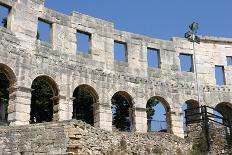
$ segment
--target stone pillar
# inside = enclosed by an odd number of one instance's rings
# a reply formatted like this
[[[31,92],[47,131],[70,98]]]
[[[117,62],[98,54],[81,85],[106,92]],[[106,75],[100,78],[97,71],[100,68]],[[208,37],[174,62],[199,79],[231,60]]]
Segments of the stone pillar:
[[[24,87],[20,86],[13,86],[9,88],[9,96],[8,115],[8,121],[10,124],[10,126],[21,125],[25,125],[29,124],[30,118],[30,114],[31,108],[30,109],[31,100],[31,88]]]
[[[59,100],[59,96],[55,96],[50,99],[53,101],[53,121],[58,121],[58,108]]]
[[[183,113],[181,112],[171,112],[167,113],[167,117],[168,118],[172,119],[170,121],[169,123],[168,119],[167,119],[167,127],[168,131],[174,132],[173,133],[173,134],[179,137],[184,138],[184,134],[183,121]],[[168,117],[169,114],[171,116],[169,117]],[[170,128],[169,126],[168,124],[170,124]]]
[[[59,96],[57,97],[59,102],[58,103],[57,105],[56,103],[56,107],[54,104],[54,109],[57,109],[57,113],[55,114],[54,112],[54,118],[57,118],[58,121],[70,120],[72,119],[73,111],[73,99],[75,98],[70,98],[68,99],[64,96]],[[54,111],[55,113],[55,110]],[[58,116],[55,116],[56,115]]]
[[[95,103],[94,106],[94,126],[103,129],[110,131],[112,131],[112,114],[111,107],[107,104],[103,104]]]
[[[147,117],[146,108],[142,108],[136,107],[134,110],[134,130],[135,132],[139,132],[146,133],[147,131]]]

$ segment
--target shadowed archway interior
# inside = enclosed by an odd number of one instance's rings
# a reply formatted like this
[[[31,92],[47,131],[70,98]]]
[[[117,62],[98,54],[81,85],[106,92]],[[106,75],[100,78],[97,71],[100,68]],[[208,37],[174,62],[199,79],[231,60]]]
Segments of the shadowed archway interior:
[[[49,122],[53,120],[54,111],[53,110],[54,101],[53,98],[54,97],[58,95],[58,89],[56,83],[50,77],[46,76],[38,76],[33,82],[31,87],[32,89],[31,105],[30,122],[33,123]]]
[[[7,76],[0,70],[0,125],[5,125],[7,121],[8,113],[7,115],[7,110],[9,99],[9,93],[8,89],[10,84],[8,78],[7,80]]]
[[[232,104],[227,102],[221,102],[223,103],[219,103],[215,108],[224,119],[226,119],[226,122],[223,123],[230,123],[228,122],[229,120],[231,124],[232,122]]]
[[[198,101],[191,99],[189,100],[188,100],[183,103],[181,109],[182,107],[182,112],[183,116],[182,114],[183,122],[183,127],[185,133],[186,131],[186,116],[188,121],[188,122],[192,122],[193,121],[197,123],[199,120],[200,122],[201,115]]]
[[[95,110],[94,108],[95,102],[96,104],[98,100],[98,96],[96,92],[91,86],[85,85],[80,85],[74,90],[73,97],[74,97],[73,104],[73,119],[81,120],[85,122],[94,126],[94,114]]]
[[[9,92],[9,88],[13,86],[16,82],[16,77],[12,69],[8,66],[4,64],[0,63],[0,125],[7,125],[8,123],[8,108],[10,97],[9,97],[11,92]]]

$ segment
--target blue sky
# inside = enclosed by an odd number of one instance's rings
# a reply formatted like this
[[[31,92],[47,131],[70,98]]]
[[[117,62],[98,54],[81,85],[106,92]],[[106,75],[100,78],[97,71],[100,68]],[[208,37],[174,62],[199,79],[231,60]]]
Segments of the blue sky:
[[[54,9],[65,14],[70,15],[73,10],[99,18],[104,19],[110,21],[114,23],[116,28],[122,30],[128,31],[145,35],[156,38],[169,39],[174,36],[183,37],[184,33],[188,30],[188,25],[195,21],[199,23],[200,27],[199,34],[204,35],[213,36],[232,37],[232,22],[231,18],[232,12],[231,5],[232,7],[232,1],[228,0],[212,1],[214,0],[197,0],[193,1],[185,0],[149,0],[145,1],[133,0],[116,0],[118,1],[103,0],[82,1],[76,0],[68,0],[68,2],[63,0],[45,0],[45,6],[49,8]]]

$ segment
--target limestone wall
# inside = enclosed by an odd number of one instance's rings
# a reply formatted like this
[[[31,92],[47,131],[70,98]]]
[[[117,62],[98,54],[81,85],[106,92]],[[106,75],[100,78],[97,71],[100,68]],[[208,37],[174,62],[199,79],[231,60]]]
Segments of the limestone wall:
[[[186,139],[186,141],[192,141],[193,143],[193,147],[191,148],[196,148],[202,152],[206,152],[209,154],[231,154],[232,152],[232,146],[231,148],[232,143],[232,139],[230,131],[230,129],[224,126],[217,124],[213,122],[209,122],[208,130],[206,132],[206,128],[204,124],[205,123],[198,123],[189,125],[187,130],[188,132],[188,136]]]
[[[71,120],[73,121],[68,121],[56,123],[45,123],[34,125],[30,125],[14,127],[10,127],[0,128],[0,154],[15,154],[13,155],[24,154],[28,155],[31,154],[47,154],[52,155],[71,154],[98,155],[106,155],[119,154],[122,152],[125,154],[136,154],[138,155],[159,153],[171,155],[175,154],[179,152],[185,153],[189,151],[191,144],[185,142],[185,140],[173,135],[165,133],[146,134],[136,133],[114,133],[100,129],[93,128],[93,127],[82,122]]]
[[[54,80],[59,93],[56,97],[58,101],[56,108],[55,117],[54,121],[68,120],[72,118],[73,102],[72,94],[76,87],[83,84],[91,86],[95,90],[98,95],[98,99],[95,105],[95,126],[108,130],[112,130],[111,98],[117,91],[125,91],[130,95],[133,100],[134,131],[141,132],[147,132],[147,121],[145,109],[147,101],[152,97],[156,96],[160,98],[166,106],[169,126],[169,131],[183,138],[182,112],[181,109],[183,102],[190,100],[197,100],[197,92],[195,78],[195,73],[189,72],[180,72],[179,53],[188,53],[193,54],[192,44],[185,39],[181,38],[174,38],[170,41],[151,38],[115,29],[113,23],[85,15],[75,12],[68,16],[44,7],[44,0],[0,0],[0,3],[8,5],[11,9],[8,19],[7,29],[3,28],[0,29],[0,68],[5,71],[11,82],[10,95],[10,101],[8,109],[10,125],[24,125],[29,123],[30,113],[31,84],[36,77],[41,76],[47,76]],[[232,56],[232,40],[223,38],[202,37],[202,43],[196,46],[196,57],[199,81],[200,85],[200,105],[206,104],[215,107],[219,102],[232,103],[231,88],[232,90],[232,66],[226,66],[226,56]],[[76,35],[77,29],[91,34],[91,53],[87,55],[76,53]],[[50,43],[46,43],[36,40],[38,18],[42,19],[51,23],[52,27]],[[114,61],[114,40],[127,43],[127,56],[128,61],[124,63],[119,63]],[[148,67],[146,50],[148,47],[160,50],[160,68],[154,69]],[[225,71],[226,85],[222,86],[216,86],[214,69],[215,65],[224,65]]]

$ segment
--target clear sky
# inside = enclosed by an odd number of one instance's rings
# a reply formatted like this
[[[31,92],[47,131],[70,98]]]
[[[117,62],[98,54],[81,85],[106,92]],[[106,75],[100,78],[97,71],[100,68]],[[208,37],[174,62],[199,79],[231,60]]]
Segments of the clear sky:
[[[193,1],[187,0],[149,0],[145,1],[139,0],[93,0],[89,1],[71,0],[45,0],[45,6],[63,13],[70,15],[73,10],[102,19],[113,22],[116,28],[122,30],[145,35],[156,38],[169,39],[174,36],[179,37],[183,37],[184,33],[188,30],[188,25],[194,21],[199,23],[199,34],[202,35],[227,37],[232,38],[232,21],[231,17],[232,13],[232,0],[197,0]]]

